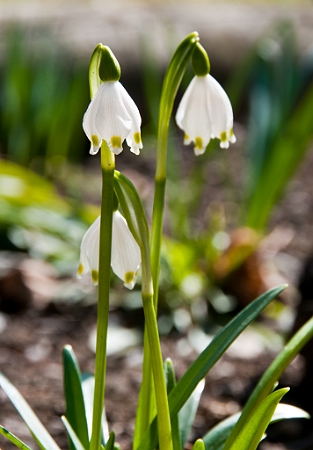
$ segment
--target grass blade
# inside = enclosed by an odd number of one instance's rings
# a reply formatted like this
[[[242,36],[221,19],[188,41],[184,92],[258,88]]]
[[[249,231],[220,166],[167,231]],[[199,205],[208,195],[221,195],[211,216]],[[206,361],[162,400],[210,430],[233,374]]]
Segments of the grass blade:
[[[300,351],[305,344],[313,337],[313,316],[309,321],[305,323],[291,339],[269,367],[260,380],[249,399],[243,410],[241,415],[225,445],[225,450],[230,449],[233,441],[240,432],[242,428],[248,419],[253,413],[260,403],[273,389],[276,383],[285,369]]]
[[[60,450],[59,446],[56,443],[43,425],[20,393],[2,373],[0,373],[0,384],[3,389],[11,401],[30,430],[39,446],[43,450]]]
[[[250,304],[233,319],[218,333],[207,347],[199,356],[186,372],[173,389],[169,396],[169,406],[171,415],[176,415],[186,402],[198,384],[205,376],[232,343],[240,334],[263,310],[274,298],[286,288],[286,285],[281,285],[270,290],[258,298]],[[139,450],[146,450],[155,448],[157,444],[157,439],[156,418],[140,444]]]
[[[25,444],[19,439],[18,438],[3,427],[0,424],[0,434],[4,435],[3,436],[17,447],[22,450],[30,450],[32,449]]]

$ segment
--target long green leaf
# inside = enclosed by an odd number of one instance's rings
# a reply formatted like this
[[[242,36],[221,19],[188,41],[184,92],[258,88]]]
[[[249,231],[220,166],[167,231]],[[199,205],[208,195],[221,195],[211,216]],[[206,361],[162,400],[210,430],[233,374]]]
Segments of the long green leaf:
[[[257,186],[249,202],[247,224],[252,227],[261,230],[265,227],[269,215],[273,206],[280,197],[287,183],[295,172],[303,158],[309,144],[313,137],[313,82],[302,100],[293,113],[283,132],[279,133],[264,167]]]
[[[169,396],[170,415],[179,413],[178,412],[186,402],[198,384],[205,376],[232,343],[240,334],[263,310],[274,298],[286,288],[286,285],[282,285],[268,291],[249,305],[233,319],[215,336],[211,342],[190,367],[179,381]],[[158,440],[157,437],[156,418],[140,444],[139,450],[146,450],[155,448]]]
[[[222,450],[225,443],[232,430],[237,422],[239,418],[241,413],[239,412],[227,418],[220,422],[209,431],[203,438],[204,443],[207,450]],[[304,418],[309,419],[310,415],[305,411],[301,409],[291,405],[285,404],[278,404],[272,417],[271,422],[272,423],[287,419]]]
[[[289,388],[284,388],[272,393],[263,400],[251,418],[246,423],[231,446],[231,450],[255,450],[260,442],[271,420],[277,405],[281,399],[289,390]]]
[[[73,448],[76,450],[86,450],[80,441],[77,435],[69,422],[65,416],[62,416],[61,419],[65,427],[73,445]]]
[[[2,373],[0,373],[0,384],[3,389],[15,407],[30,430],[39,446],[43,450],[60,450],[59,446],[55,442],[51,436],[30,407],[26,401],[20,393]]]
[[[71,426],[84,447],[87,449],[89,448],[89,443],[88,428],[86,416],[85,406],[82,388],[82,381],[81,374],[75,355],[71,346],[67,344],[63,349],[63,359],[64,381],[64,390],[66,405],[66,417]],[[70,448],[72,446],[70,440]]]
[[[313,337],[313,317],[304,324],[286,345],[263,375],[253,392],[243,410],[241,415],[225,445],[225,450],[230,449],[233,441],[249,418],[260,403],[273,389],[276,383],[279,379],[281,375],[289,364],[295,357],[306,343]]]
[[[2,434],[5,438],[11,442],[17,447],[22,450],[31,450],[31,448],[29,447],[21,441],[21,440],[11,433],[6,429],[0,425],[0,434]]]

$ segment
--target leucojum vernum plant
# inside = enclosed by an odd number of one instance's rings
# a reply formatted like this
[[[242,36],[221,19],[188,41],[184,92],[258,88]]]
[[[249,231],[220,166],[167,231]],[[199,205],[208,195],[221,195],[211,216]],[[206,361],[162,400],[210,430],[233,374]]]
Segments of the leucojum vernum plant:
[[[234,140],[232,107],[224,90],[211,75],[208,55],[199,42],[198,34],[194,32],[187,36],[176,49],[166,71],[160,100],[153,214],[150,233],[144,209],[136,189],[126,176],[115,170],[115,156],[121,154],[124,140],[136,156],[143,147],[141,136],[141,117],[136,105],[120,82],[121,70],[118,62],[110,49],[100,43],[95,49],[91,58],[89,73],[91,100],[83,119],[83,128],[91,144],[91,155],[101,152],[102,194],[101,214],[87,231],[82,241],[78,275],[83,276],[89,272],[93,283],[98,285],[98,309],[95,375],[81,374],[72,347],[66,346],[63,351],[66,412],[62,419],[68,435],[68,445],[71,450],[119,449],[113,430],[109,433],[104,410],[107,335],[109,310],[111,267],[127,288],[132,289],[136,282],[137,273],[141,265],[142,301],[145,317],[145,325],[141,388],[138,401],[133,440],[133,450],[178,450],[184,448],[194,419],[206,375],[236,338],[286,286],[281,285],[263,294],[232,319],[213,339],[180,379],[176,382],[173,364],[169,359],[163,362],[157,324],[158,289],[165,190],[167,171],[167,145],[169,125],[175,98],[187,65],[191,62],[194,76],[179,105],[176,114],[177,125],[184,131],[184,144],[193,142],[195,155],[201,155],[212,138],[220,139],[220,147],[227,149]],[[313,335],[313,317],[291,339],[263,375],[242,411],[221,422],[194,443],[193,450],[256,450],[270,422],[295,417],[309,417],[303,410],[279,402],[289,388],[276,389],[281,373]],[[61,450],[18,391],[1,373],[0,384],[29,428],[38,446],[45,450]],[[18,438],[0,425],[0,433],[20,449],[30,449]]]

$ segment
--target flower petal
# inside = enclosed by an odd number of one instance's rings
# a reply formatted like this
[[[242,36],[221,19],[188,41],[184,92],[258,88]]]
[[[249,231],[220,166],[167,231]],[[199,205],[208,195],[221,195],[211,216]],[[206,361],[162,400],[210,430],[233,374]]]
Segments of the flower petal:
[[[132,120],[123,103],[120,93],[119,82],[106,82],[101,84],[93,100],[96,108],[95,121],[95,126],[97,131],[106,142],[113,153],[118,154],[122,151],[122,143],[128,135],[131,129],[132,124]]]
[[[86,232],[82,240],[80,252],[80,263],[78,271],[78,277],[81,277],[91,271],[94,270],[98,271],[99,259],[99,240],[100,220],[99,216],[92,224]]]
[[[229,99],[226,93],[222,87],[212,76],[208,74],[204,79],[205,80],[206,88],[207,101],[209,106],[210,112],[212,132],[212,136],[210,137],[215,137],[221,140],[221,146],[226,147],[229,139],[230,132],[233,126],[233,116],[232,107]]]
[[[130,289],[134,287],[136,280],[137,272],[141,263],[141,259],[140,250],[138,245],[129,229],[125,218],[116,210],[113,214],[112,252],[111,265],[114,272],[118,277],[124,281],[124,285]]]
[[[224,148],[228,148],[229,142],[234,143],[236,139],[233,133],[233,116],[231,104],[226,93],[221,86],[210,74],[203,76],[195,76],[188,87],[179,105],[176,115],[176,120],[177,124],[185,133],[184,140],[184,144],[188,145],[192,140],[194,143],[194,151],[196,155],[203,153],[211,138],[216,138],[220,139],[220,146]]]
[[[102,140],[95,126],[95,119],[96,111],[92,102],[91,102],[88,107],[86,113],[84,114],[83,121],[83,127],[84,131],[91,143],[90,154],[94,155],[98,152],[101,145]]]
[[[127,143],[130,148],[132,152],[138,155],[143,147],[141,136],[141,117],[138,109],[135,103],[121,83],[120,82],[118,86],[123,103],[128,113],[132,120],[132,123],[130,132],[126,139]]]
[[[185,134],[184,143],[187,144],[194,140],[195,143],[195,153],[199,154],[203,153],[210,140],[212,134],[210,112],[205,93],[205,84],[204,77],[199,77],[195,76],[189,85],[181,101],[176,114],[176,121],[179,127],[184,130]]]

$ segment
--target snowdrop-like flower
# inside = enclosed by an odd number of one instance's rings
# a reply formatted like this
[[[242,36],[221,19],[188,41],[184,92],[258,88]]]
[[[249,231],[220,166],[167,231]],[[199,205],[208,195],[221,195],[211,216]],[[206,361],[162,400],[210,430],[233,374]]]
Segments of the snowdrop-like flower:
[[[229,148],[229,142],[234,143],[236,140],[233,130],[233,114],[231,104],[227,95],[221,86],[209,73],[204,76],[195,76],[188,87],[179,105],[176,115],[176,120],[177,124],[185,133],[184,140],[184,144],[187,145],[194,141],[194,151],[196,155],[203,154],[211,138],[216,138],[220,139],[220,147],[225,148]]]
[[[100,86],[89,106],[84,116],[83,123],[83,128],[91,143],[90,154],[96,154],[101,146],[102,140],[106,141],[111,151],[117,155],[123,150],[122,144],[125,139],[132,152],[138,155],[142,146],[140,127],[141,125],[141,118],[137,107],[132,99],[119,81],[111,82],[103,82]]]
[[[83,128],[87,136],[91,143],[90,153],[94,155],[98,152],[103,140],[107,141],[108,146],[113,153],[117,155],[123,150],[122,145],[125,139],[132,152],[138,155],[142,147],[141,134],[141,117],[138,108],[128,93],[119,81],[121,73],[119,64],[111,50],[107,47],[99,44],[94,53],[100,62],[97,68],[98,75],[96,75],[98,88],[93,97],[83,118]],[[93,70],[92,74],[94,78]]]
[[[137,273],[141,263],[141,256],[139,247],[128,227],[126,220],[118,211],[114,211],[113,216],[112,243],[111,265],[114,272],[124,283],[127,288],[132,289],[136,282]],[[84,235],[81,245],[80,260],[78,271],[78,278],[90,272],[94,284],[98,284],[99,256],[100,220],[100,215],[93,223]]]

